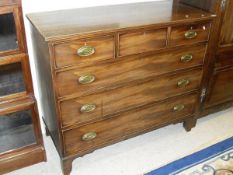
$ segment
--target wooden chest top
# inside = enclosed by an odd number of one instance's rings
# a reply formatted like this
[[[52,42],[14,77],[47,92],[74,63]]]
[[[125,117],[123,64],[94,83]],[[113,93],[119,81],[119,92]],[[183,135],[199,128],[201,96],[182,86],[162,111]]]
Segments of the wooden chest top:
[[[42,36],[46,41],[69,38],[75,35],[85,34],[90,33],[94,33],[113,32],[117,31],[131,28],[148,26],[155,25],[168,24],[180,22],[181,23],[193,22],[202,20],[206,19],[207,20],[213,17],[211,13],[183,4],[173,5],[173,1],[170,0],[166,1],[149,2],[121,5],[107,6],[86,8],[78,9],[67,10],[63,10],[52,12],[47,12],[30,14],[27,16],[31,23],[35,26]]]

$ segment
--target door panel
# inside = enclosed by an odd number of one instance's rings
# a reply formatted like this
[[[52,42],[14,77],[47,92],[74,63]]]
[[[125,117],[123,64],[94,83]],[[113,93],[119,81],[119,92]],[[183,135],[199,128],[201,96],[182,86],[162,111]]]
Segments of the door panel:
[[[0,154],[6,152],[6,151],[10,151],[36,143],[36,139],[32,122],[32,115],[31,110],[22,110],[24,111],[20,111],[4,115],[0,115]]]
[[[1,14],[0,17],[0,48],[0,52],[12,50],[16,50],[18,47],[18,42],[16,33],[16,29],[14,15],[13,13],[8,13],[6,14]]]
[[[0,60],[0,101],[5,101],[14,99],[20,97],[20,98],[32,92],[32,87],[31,80],[29,62],[28,57],[29,56],[21,54],[23,55],[17,55],[6,57],[1,57]]]
[[[232,45],[233,43],[233,29],[232,31],[233,27],[233,8],[232,10],[233,4],[233,0],[229,0],[225,3],[227,3],[226,6],[225,14],[224,14],[222,26],[220,38],[219,43],[220,41],[220,46],[228,45]]]
[[[207,99],[206,103],[206,107],[210,107],[215,105],[227,102],[231,100],[233,100],[233,68],[225,70],[224,71],[216,72],[213,79],[212,88],[210,94],[210,95]]]
[[[26,45],[24,35],[24,30],[21,12],[18,7],[13,5],[11,7],[10,5],[3,8],[1,8],[0,13],[0,56],[5,56],[15,54],[17,54],[21,52],[26,52]]]
[[[22,70],[22,66],[20,62],[16,62],[18,63],[14,63],[7,65],[1,65],[0,68],[0,96],[4,96],[13,94],[22,92],[26,90],[24,80],[24,76]]]

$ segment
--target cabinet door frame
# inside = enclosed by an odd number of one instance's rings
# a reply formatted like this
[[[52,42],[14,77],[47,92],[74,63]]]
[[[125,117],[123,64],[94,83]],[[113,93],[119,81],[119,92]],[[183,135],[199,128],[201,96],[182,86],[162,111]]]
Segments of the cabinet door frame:
[[[206,103],[205,107],[208,108],[222,104],[225,104],[233,100],[233,96],[229,96],[231,97],[225,100],[219,100],[215,102],[211,102],[211,98],[213,93],[214,93],[214,89],[213,86],[216,86],[217,80],[217,76],[220,76],[218,75],[228,71],[232,71],[233,69],[233,67],[230,67],[230,68],[218,70],[215,70],[213,75],[211,79],[211,83],[210,83],[212,88],[208,88],[210,89],[209,92],[209,97],[208,95],[206,99]]]
[[[15,103],[14,104],[13,106],[4,108],[4,106],[2,110],[0,103],[0,116],[2,115],[6,115],[11,113],[18,112],[22,111],[29,110],[31,111],[31,115],[32,121],[33,129],[35,136],[35,142],[31,144],[18,148],[1,153],[0,152],[0,156],[7,155],[5,154],[10,154],[21,151],[25,149],[34,148],[32,147],[43,145],[42,135],[40,131],[40,123],[38,115],[37,106],[36,102],[32,99],[28,98],[25,102],[19,101]],[[6,104],[5,106],[7,106]]]
[[[16,33],[18,44],[18,48],[12,50],[0,51],[0,56],[4,56],[21,53],[26,53],[27,50],[25,36],[25,31],[23,23],[23,18],[21,10],[21,7],[17,5],[8,5],[10,6],[5,6],[0,8],[0,15],[12,13],[14,17]]]
[[[219,50],[224,50],[224,48],[229,47],[233,48],[231,47],[233,47],[233,42],[229,44],[221,44],[220,42],[222,37],[221,36],[223,28],[222,29],[224,21],[224,20],[226,16],[227,10],[229,10],[228,7],[230,8],[229,5],[230,7],[231,0],[225,0],[225,4],[222,8],[221,15],[221,21],[219,34],[218,49]]]
[[[18,55],[5,57],[0,58],[0,66],[11,65],[9,64],[19,63],[21,64],[22,72],[24,80],[25,87],[25,91],[20,92],[3,96],[0,96],[0,103],[3,101],[16,100],[19,98],[24,98],[22,97],[29,96],[33,91],[32,80],[31,75],[30,68],[28,55],[24,54],[20,54],[22,55]]]

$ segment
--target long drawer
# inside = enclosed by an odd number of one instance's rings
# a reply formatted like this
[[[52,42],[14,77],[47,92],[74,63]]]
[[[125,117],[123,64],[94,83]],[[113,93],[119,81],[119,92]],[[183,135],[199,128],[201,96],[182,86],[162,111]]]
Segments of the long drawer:
[[[133,110],[118,116],[119,117],[109,119],[91,124],[83,126],[79,128],[74,129],[63,132],[64,146],[66,156],[70,155],[77,154],[87,151],[91,151],[95,149],[109,144],[120,140],[133,134],[134,135],[143,131],[167,124],[172,123],[173,121],[185,119],[185,118],[190,115],[194,112],[194,108],[196,101],[197,97],[196,93],[191,95],[183,96],[178,98],[166,101],[160,104],[152,105],[142,109]]]
[[[60,108],[62,121],[62,125],[65,126],[74,124],[78,123],[79,124],[98,119],[124,111],[129,110],[136,107],[146,105],[146,104],[172,97],[198,89],[200,84],[202,73],[202,69],[200,68],[198,69],[155,78],[152,80],[142,83],[136,83],[129,85],[113,90],[84,97],[77,98],[69,100],[63,101],[60,104]]]
[[[206,45],[195,46],[186,48],[178,49],[174,51],[148,56],[142,56],[127,58],[123,58],[111,64],[99,65],[94,66],[86,68],[78,69],[74,69],[66,71],[58,72],[56,77],[57,89],[58,96],[64,96],[74,94],[77,96],[80,96],[104,88],[118,86],[131,81],[138,80],[158,75],[177,70],[189,68],[203,64],[206,49]]]

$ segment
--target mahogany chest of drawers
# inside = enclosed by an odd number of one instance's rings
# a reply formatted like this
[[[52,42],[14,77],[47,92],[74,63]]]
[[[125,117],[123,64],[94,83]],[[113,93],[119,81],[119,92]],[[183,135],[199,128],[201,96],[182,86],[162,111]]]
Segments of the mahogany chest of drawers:
[[[69,174],[72,168],[72,160],[77,157],[93,151],[96,149],[169,124],[184,122],[184,127],[188,132],[196,123],[197,108],[201,98],[201,85],[206,54],[212,22],[215,15],[187,5],[170,1],[165,1],[90,8],[31,14],[27,15],[31,23],[36,63],[38,68],[38,75],[40,82],[44,120],[48,134],[50,134],[60,155],[64,174]]]

